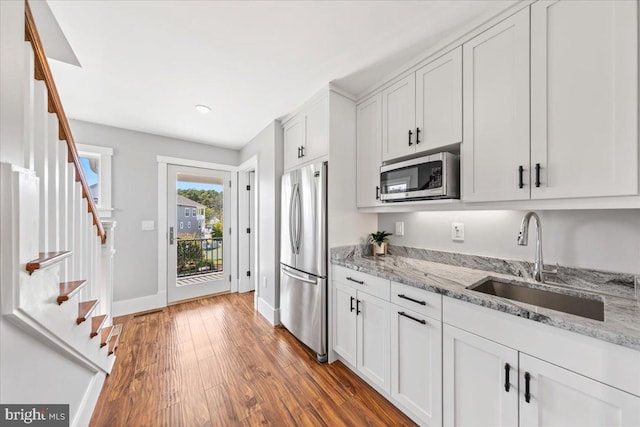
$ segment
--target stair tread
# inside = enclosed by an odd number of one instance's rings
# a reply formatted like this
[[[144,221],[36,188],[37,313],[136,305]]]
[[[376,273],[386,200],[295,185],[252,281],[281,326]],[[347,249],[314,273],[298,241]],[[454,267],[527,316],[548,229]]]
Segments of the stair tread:
[[[101,329],[101,341],[100,346],[101,348],[107,345],[108,342],[111,337],[111,333],[113,329],[113,326],[108,326],[106,327]]]
[[[112,355],[118,347],[119,341],[121,334],[122,328],[122,324],[116,324],[118,325],[114,325],[109,343],[108,355]]]
[[[58,304],[61,304],[66,301],[77,293],[83,286],[86,282],[86,280],[77,280],[79,281],[63,282],[59,284],[60,289],[59,291],[59,295],[57,299]]]
[[[80,324],[85,321],[92,311],[94,310],[98,303],[98,300],[89,300],[91,301],[86,301],[78,303],[78,313],[77,324]]]
[[[59,251],[57,252],[47,252],[39,253],[38,258],[28,262],[26,265],[26,270],[31,274],[37,270],[50,266],[63,260],[71,255],[71,251]]]
[[[90,338],[92,338],[98,335],[98,332],[105,321],[107,317],[106,313],[105,315],[93,316],[91,320],[91,329]]]

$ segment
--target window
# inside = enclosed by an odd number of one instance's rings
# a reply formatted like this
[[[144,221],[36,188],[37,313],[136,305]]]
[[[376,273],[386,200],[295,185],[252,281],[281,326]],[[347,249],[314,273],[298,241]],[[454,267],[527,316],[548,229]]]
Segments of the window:
[[[112,216],[111,196],[111,168],[113,152],[113,148],[81,144],[76,144],[81,167],[84,175],[90,188],[91,195],[100,216],[104,218],[108,218]]]
[[[179,225],[180,225],[180,226],[181,231],[184,227],[184,223],[181,221]]]
[[[186,207],[188,208],[185,208],[185,216],[188,217],[190,216],[190,208]]]
[[[196,214],[196,208],[192,208],[192,214],[195,218]]]
[[[187,228],[189,228],[190,230],[191,226],[191,221],[187,221]]]

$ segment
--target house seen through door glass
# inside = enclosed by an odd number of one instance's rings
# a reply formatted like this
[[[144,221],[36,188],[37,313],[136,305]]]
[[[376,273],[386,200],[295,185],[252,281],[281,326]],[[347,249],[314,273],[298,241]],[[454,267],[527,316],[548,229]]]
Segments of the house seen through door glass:
[[[183,168],[175,172],[175,185],[171,186],[169,191],[173,191],[170,201],[176,216],[169,215],[170,225],[173,224],[175,242],[170,247],[169,266],[175,270],[169,274],[169,303],[181,300],[229,290],[229,262],[224,233],[225,227],[225,173],[213,171],[199,171],[200,173]]]

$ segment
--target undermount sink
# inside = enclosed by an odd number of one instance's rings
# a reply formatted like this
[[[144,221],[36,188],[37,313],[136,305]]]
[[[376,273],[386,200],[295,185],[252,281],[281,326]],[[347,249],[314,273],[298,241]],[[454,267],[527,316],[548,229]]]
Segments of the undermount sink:
[[[508,299],[538,306],[599,321],[604,321],[604,304],[602,299],[594,299],[571,295],[558,293],[553,291],[535,288],[531,284],[516,282],[489,277],[483,281],[467,288],[475,291]]]

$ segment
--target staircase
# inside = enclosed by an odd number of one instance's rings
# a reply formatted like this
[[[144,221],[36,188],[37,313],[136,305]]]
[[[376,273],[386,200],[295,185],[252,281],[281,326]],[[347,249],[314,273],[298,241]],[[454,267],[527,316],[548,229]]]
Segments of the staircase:
[[[122,325],[114,325],[111,318],[113,243],[114,222],[101,222],[80,164],[76,147],[29,6],[25,3],[25,31],[24,56],[27,64],[26,87],[22,103],[25,107],[22,146],[25,161],[20,165],[3,162],[0,166],[2,221],[2,316],[36,339],[76,363],[100,381],[92,381],[92,387],[99,390],[105,375],[111,371],[122,329]],[[84,401],[93,408],[91,398],[87,397]]]

